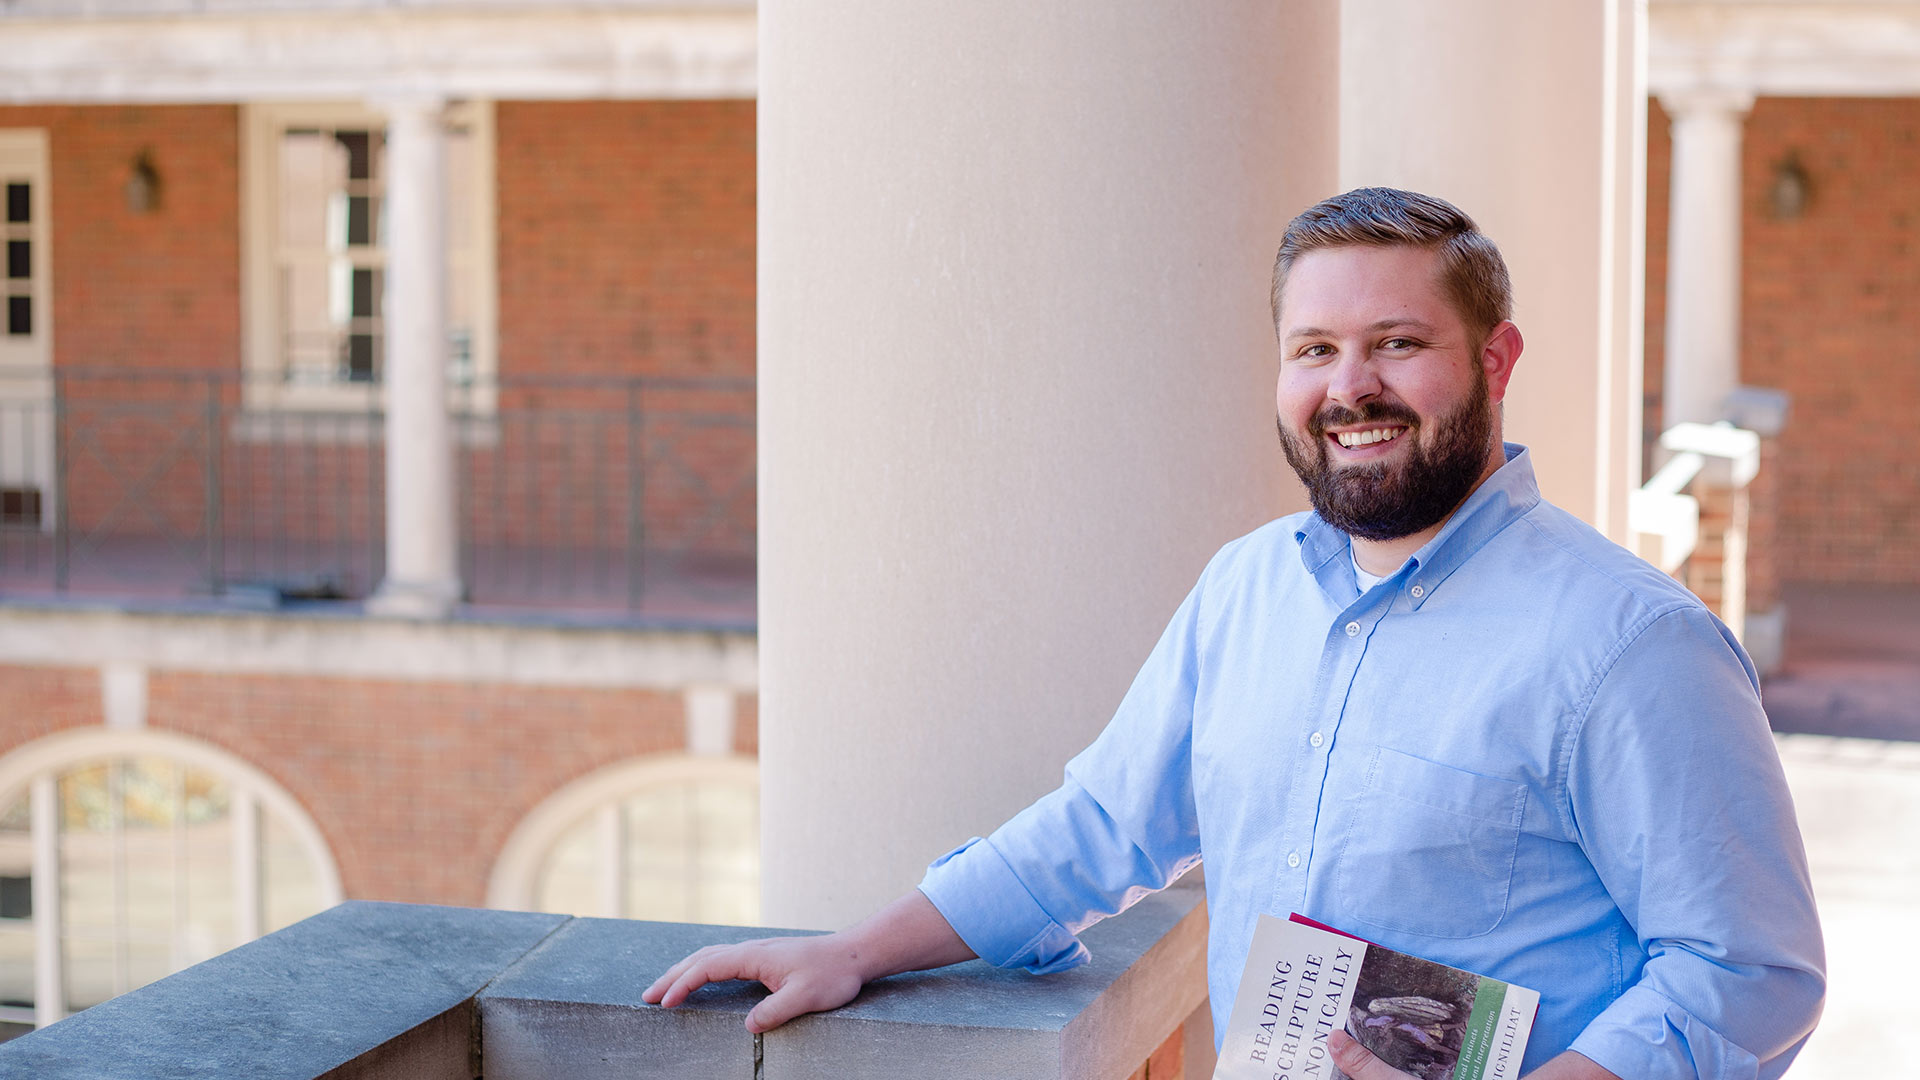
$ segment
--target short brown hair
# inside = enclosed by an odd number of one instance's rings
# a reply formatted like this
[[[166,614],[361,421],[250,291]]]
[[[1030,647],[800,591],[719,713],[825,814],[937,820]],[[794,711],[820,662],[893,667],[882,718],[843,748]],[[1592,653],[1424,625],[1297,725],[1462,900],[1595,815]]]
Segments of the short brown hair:
[[[1393,188],[1371,187],[1356,189],[1325,200],[1300,214],[1289,224],[1278,251],[1273,272],[1271,304],[1277,330],[1285,282],[1296,259],[1314,249],[1349,246],[1409,246],[1430,248],[1442,253],[1441,281],[1470,332],[1485,337],[1495,325],[1511,317],[1512,304],[1510,276],[1498,249],[1468,215],[1438,197]]]

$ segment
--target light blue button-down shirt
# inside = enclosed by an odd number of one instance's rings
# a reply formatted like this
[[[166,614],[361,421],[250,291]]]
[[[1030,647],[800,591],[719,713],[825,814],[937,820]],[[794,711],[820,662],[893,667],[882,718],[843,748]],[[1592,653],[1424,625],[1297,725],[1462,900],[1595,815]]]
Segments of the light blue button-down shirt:
[[[920,887],[979,956],[997,964],[1052,972],[1086,960],[1074,933],[1176,878],[1205,855],[1210,917],[1209,984],[1216,1036],[1223,1032],[1258,914],[1299,912],[1387,946],[1541,990],[1542,1002],[1524,1068],[1571,1047],[1624,1078],[1778,1077],[1817,1020],[1824,986],[1822,945],[1801,841],[1750,663],[1726,629],[1679,585],[1540,497],[1525,450],[1509,444],[1508,460],[1400,570],[1361,596],[1346,537],[1309,513],[1283,518],[1222,548],[1173,618],[1106,731],[1067,766],[1064,784],[994,832],[936,861]]]

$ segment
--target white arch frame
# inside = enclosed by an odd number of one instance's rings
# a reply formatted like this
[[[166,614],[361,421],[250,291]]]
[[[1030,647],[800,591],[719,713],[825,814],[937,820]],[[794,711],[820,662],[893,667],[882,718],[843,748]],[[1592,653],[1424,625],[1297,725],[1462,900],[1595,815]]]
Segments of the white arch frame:
[[[58,874],[40,869],[58,866],[57,833],[43,824],[55,819],[57,801],[54,778],[58,773],[90,762],[134,756],[160,757],[222,777],[232,787],[237,833],[236,846],[255,846],[259,817],[249,808],[266,808],[294,834],[314,870],[323,909],[343,900],[338,866],[326,841],[304,807],[267,774],[230,752],[182,735],[159,731],[88,728],[52,734],[22,745],[0,757],[0,808],[23,795],[30,801],[34,827],[35,994],[34,1023],[43,1027],[65,1016],[59,955]],[[243,943],[259,936],[259,874],[236,873],[238,940]]]
[[[619,801],[648,787],[667,783],[746,782],[758,787],[759,773],[757,758],[739,755],[694,756],[681,754],[664,754],[631,759],[601,768],[567,784],[541,802],[522,819],[504,843],[491,872],[486,895],[488,907],[509,910],[532,910],[536,877],[552,847],[568,829],[594,810],[618,805]]]

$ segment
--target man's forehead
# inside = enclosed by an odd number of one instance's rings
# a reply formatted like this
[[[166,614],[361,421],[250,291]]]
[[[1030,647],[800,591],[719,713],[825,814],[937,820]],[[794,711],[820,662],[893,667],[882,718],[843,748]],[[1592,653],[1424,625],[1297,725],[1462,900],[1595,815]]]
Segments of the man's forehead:
[[[1420,246],[1346,245],[1312,249],[1296,259],[1285,278],[1278,321],[1283,337],[1309,330],[1329,330],[1331,321],[1347,328],[1387,329],[1395,325],[1420,326],[1429,329],[1458,320],[1441,282],[1441,255],[1436,249]]]

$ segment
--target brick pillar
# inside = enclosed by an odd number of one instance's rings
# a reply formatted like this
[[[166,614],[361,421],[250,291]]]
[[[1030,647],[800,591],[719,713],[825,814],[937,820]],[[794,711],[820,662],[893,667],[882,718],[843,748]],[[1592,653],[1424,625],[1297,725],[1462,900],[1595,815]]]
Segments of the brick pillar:
[[[1699,539],[1684,571],[1684,583],[1739,636],[1744,637],[1748,577],[1746,567],[1749,538],[1750,499],[1748,488],[1714,481],[1704,476],[1690,490],[1700,505]]]

